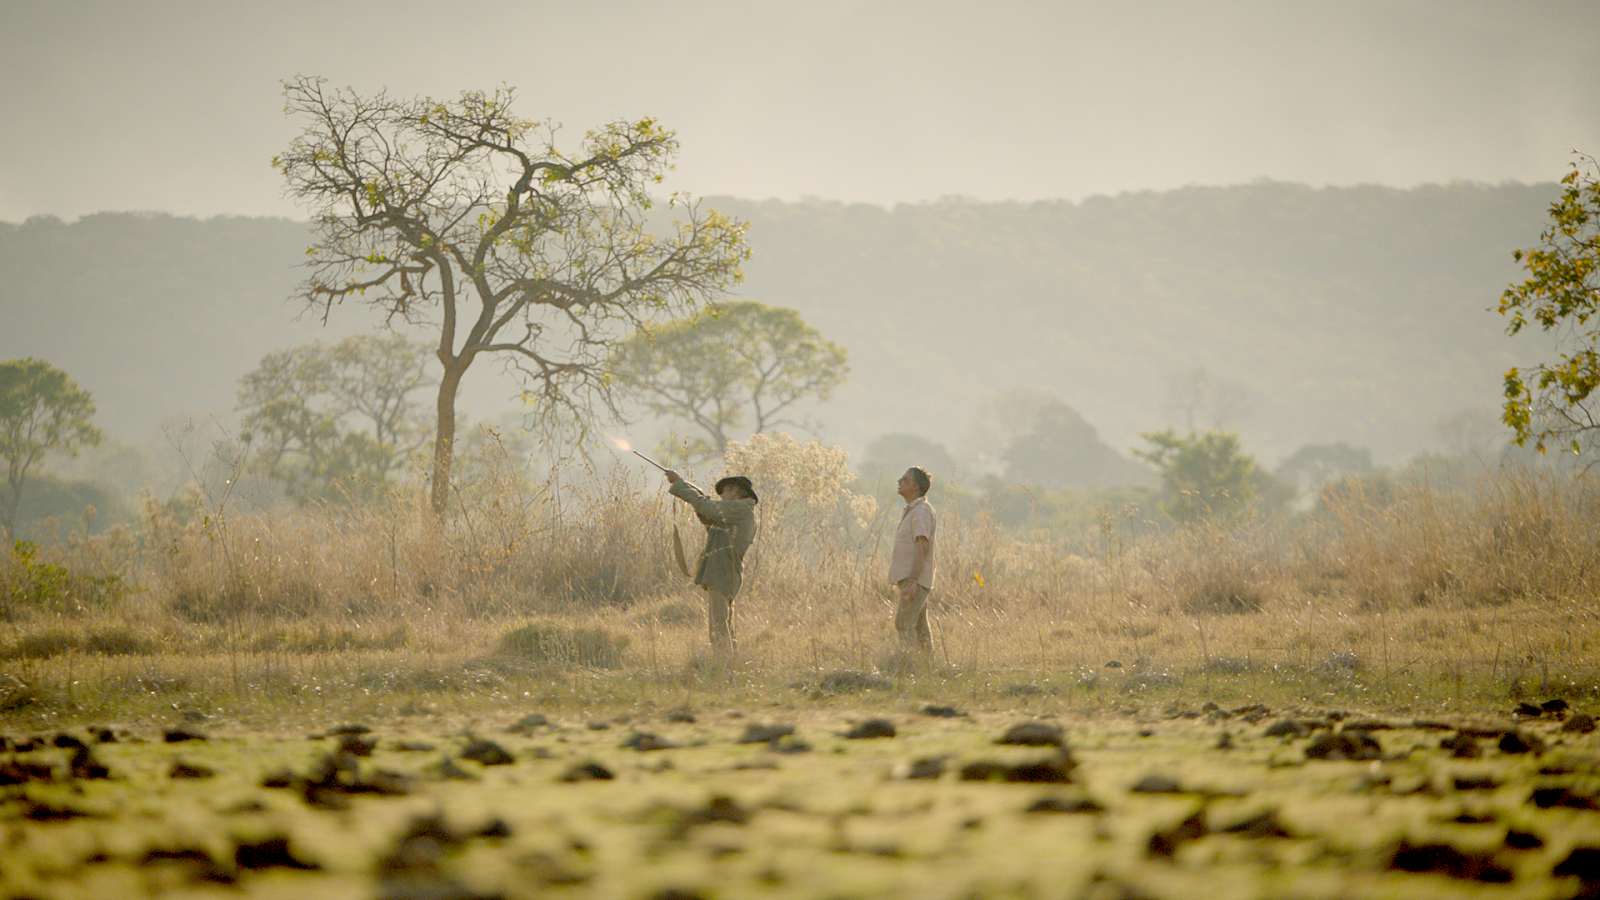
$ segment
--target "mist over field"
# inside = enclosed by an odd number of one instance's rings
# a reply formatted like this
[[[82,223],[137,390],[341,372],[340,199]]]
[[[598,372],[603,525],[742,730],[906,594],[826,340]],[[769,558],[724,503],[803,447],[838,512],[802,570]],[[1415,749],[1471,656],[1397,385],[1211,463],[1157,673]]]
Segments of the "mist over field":
[[[1107,444],[1125,454],[1141,433],[1173,425],[1238,431],[1245,449],[1270,465],[1306,444],[1346,442],[1391,463],[1422,452],[1463,452],[1438,432],[1441,421],[1466,414],[1492,432],[1502,372],[1535,354],[1540,338],[1509,339],[1491,307],[1518,270],[1510,254],[1537,237],[1554,185],[1322,188],[1262,182],[1247,186],[1133,194],[1076,203],[992,204],[958,200],[900,206],[710,198],[707,203],[750,224],[751,258],[736,296],[795,309],[825,337],[849,350],[851,373],[832,399],[800,410],[819,438],[857,454],[886,433],[917,434],[961,456],[965,432],[983,405],[1011,388],[1051,392],[1085,418]],[[162,422],[209,414],[235,426],[238,380],[272,350],[376,330],[379,318],[354,303],[335,307],[326,322],[288,300],[300,277],[306,225],[283,219],[209,219],[104,214],[68,223],[45,218],[0,228],[0,301],[9,312],[0,357],[39,356],[66,370],[97,398],[99,423],[124,442],[144,443]],[[519,421],[518,383],[490,360],[469,373],[466,411],[476,420]],[[1179,409],[1175,388],[1198,371],[1234,399],[1226,410],[1205,395]],[[634,409],[636,443],[648,447],[669,425]]]
[[[97,398],[97,422],[123,442],[171,443],[160,430],[205,416],[233,423],[239,378],[275,350],[374,331],[377,319],[346,304],[321,321],[287,300],[302,272],[306,215],[269,164],[304,124],[285,115],[283,81],[312,74],[367,95],[453,97],[470,90],[516,89],[518,114],[555,124],[558,143],[614,120],[650,117],[677,133],[681,148],[659,192],[685,191],[751,224],[748,279],[733,296],[790,308],[850,354],[851,374],[830,401],[800,409],[811,435],[857,455],[888,434],[932,441],[971,471],[973,421],[1009,390],[1056,398],[1123,457],[1150,431],[1170,425],[1238,431],[1244,449],[1268,466],[1308,444],[1346,443],[1390,464],[1422,452],[1483,453],[1501,440],[1494,413],[1504,369],[1538,356],[1541,338],[1507,339],[1491,307],[1517,272],[1510,253],[1531,245],[1573,151],[1600,147],[1600,110],[1587,94],[1600,77],[1600,7],[1578,0],[1517,6],[1484,0],[1361,0],[1319,7],[1244,0],[1205,5],[996,2],[977,18],[963,5],[828,2],[772,9],[701,0],[666,7],[628,0],[560,9],[482,0],[441,21],[409,2],[212,6],[15,0],[0,31],[0,248],[0,356],[38,356],[67,371]],[[514,428],[517,388],[492,361],[474,366],[463,387],[463,411]],[[620,426],[644,446],[672,427],[659,419]],[[539,52],[498,52],[490,35]],[[382,20],[384,41],[351,40]]]

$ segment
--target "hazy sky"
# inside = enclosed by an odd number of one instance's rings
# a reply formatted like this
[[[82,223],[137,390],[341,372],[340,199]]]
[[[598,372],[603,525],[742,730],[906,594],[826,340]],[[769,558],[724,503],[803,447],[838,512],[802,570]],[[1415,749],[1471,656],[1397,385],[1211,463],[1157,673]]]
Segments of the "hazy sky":
[[[1564,175],[1573,149],[1600,153],[1600,3],[1595,0],[1021,0],[874,2],[863,0],[590,0],[583,2],[298,0],[252,3],[211,0],[0,0],[0,220],[15,222],[42,212],[68,218],[105,209],[305,217],[285,199],[269,161],[298,130],[282,113],[281,79],[318,74],[359,91],[444,97],[505,84],[517,88],[519,114],[563,123],[573,146],[584,130],[613,119],[653,116],[679,133],[682,147],[670,188],[756,199],[809,197],[888,204],[960,195],[983,200],[1058,198],[1269,179],[1315,184],[1549,181]]]

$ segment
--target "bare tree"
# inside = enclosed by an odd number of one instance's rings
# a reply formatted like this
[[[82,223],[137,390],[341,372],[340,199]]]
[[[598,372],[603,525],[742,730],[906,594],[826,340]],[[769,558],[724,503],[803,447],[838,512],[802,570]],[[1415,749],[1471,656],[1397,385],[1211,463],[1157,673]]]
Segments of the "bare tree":
[[[1253,411],[1252,395],[1248,388],[1235,382],[1212,378],[1203,366],[1194,369],[1170,373],[1166,378],[1166,408],[1191,434],[1202,428],[1224,431],[1234,428],[1238,422],[1249,417]]]
[[[1040,417],[1056,405],[1065,405],[1058,395],[1046,389],[1017,387],[1001,391],[984,400],[972,415],[960,437],[958,446],[962,454],[977,471],[998,473],[1004,468],[1006,451],[1020,439],[1032,431]]]
[[[273,164],[286,177],[288,194],[311,207],[316,241],[308,250],[310,273],[299,296],[326,318],[333,305],[352,299],[382,312],[386,323],[425,326],[437,334],[436,354],[443,368],[436,401],[431,503],[438,516],[446,510],[453,456],[456,396],[463,377],[478,356],[499,357],[541,409],[586,411],[612,401],[605,366],[612,344],[642,325],[695,309],[742,279],[744,225],[674,195],[671,205],[687,215],[663,236],[647,229],[648,187],[659,182],[677,148],[676,137],[651,119],[612,123],[587,134],[576,156],[555,148],[557,125],[519,119],[510,112],[514,91],[466,92],[454,101],[363,96],[350,89],[327,89],[323,78],[299,77],[284,83],[288,114],[306,120],[305,130]]]
[[[1486,463],[1496,458],[1500,450],[1511,436],[1492,408],[1475,406],[1464,408],[1449,416],[1438,419],[1431,424],[1430,429],[1433,434],[1452,454]]]

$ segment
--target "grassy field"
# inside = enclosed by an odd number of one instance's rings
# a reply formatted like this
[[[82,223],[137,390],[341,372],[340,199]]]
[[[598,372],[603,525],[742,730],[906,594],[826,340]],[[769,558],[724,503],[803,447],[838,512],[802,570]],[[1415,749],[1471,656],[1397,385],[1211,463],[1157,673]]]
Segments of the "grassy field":
[[[778,438],[737,446],[726,463],[761,486],[762,527],[736,612],[740,656],[731,668],[707,657],[703,601],[669,561],[673,529],[695,547],[700,527],[655,484],[612,478],[529,485],[489,459],[471,471],[446,522],[423,515],[411,490],[380,506],[254,511],[223,490],[149,505],[139,527],[17,545],[0,564],[0,731],[6,738],[0,896],[381,896],[1166,897],[1563,896],[1599,892],[1600,748],[1584,724],[1600,703],[1596,590],[1600,499],[1587,479],[1528,469],[1347,483],[1297,518],[1178,530],[1159,526],[1150,510],[1106,508],[1091,526],[1016,536],[956,508],[942,514],[933,660],[907,661],[894,654],[883,548],[895,511],[851,490],[842,453]],[[1062,747],[995,744],[1020,721],[1060,726]],[[845,737],[875,718],[893,725],[893,737]],[[783,725],[791,736],[743,743],[751,727]],[[486,765],[473,740],[493,741],[510,761]]]

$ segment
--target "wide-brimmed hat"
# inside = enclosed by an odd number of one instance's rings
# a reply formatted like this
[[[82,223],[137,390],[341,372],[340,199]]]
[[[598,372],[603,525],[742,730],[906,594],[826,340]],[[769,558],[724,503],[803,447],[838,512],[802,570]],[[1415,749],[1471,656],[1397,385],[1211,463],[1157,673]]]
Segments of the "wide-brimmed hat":
[[[728,476],[719,480],[715,485],[714,492],[720,494],[724,487],[729,484],[736,485],[755,502],[760,503],[749,478],[744,476]]]

